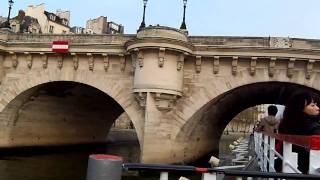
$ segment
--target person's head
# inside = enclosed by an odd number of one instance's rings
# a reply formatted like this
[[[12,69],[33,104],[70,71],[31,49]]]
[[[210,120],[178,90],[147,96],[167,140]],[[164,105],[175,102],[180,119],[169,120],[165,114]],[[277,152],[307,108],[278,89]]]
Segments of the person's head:
[[[278,111],[277,107],[275,105],[271,105],[269,106],[268,107],[268,115],[272,116],[276,116],[276,115]]]
[[[293,94],[289,100],[286,106],[285,111],[284,113],[290,116],[295,116],[301,114],[311,115],[314,116],[319,115],[319,108],[317,105],[316,100],[317,100],[315,96],[308,92],[300,92]]]
[[[306,116],[319,116],[319,109],[316,103],[317,99],[317,97],[313,94],[309,92],[297,92],[292,95],[287,102],[286,105],[283,115],[283,118],[280,123],[279,128],[279,133],[289,134],[293,134],[298,133],[301,127],[301,123],[304,123],[306,119]]]
[[[308,115],[314,116],[318,116],[319,114],[319,108],[316,102],[314,101],[310,102],[312,103],[306,104],[306,106],[304,108],[303,112]]]

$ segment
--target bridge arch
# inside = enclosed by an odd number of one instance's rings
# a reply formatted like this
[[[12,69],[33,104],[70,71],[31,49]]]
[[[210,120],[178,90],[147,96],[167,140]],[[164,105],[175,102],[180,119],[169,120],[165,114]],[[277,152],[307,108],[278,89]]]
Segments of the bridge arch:
[[[237,114],[248,108],[262,104],[277,104],[284,105],[293,92],[300,90],[306,90],[319,95],[319,90],[303,85],[294,83],[273,81],[271,82],[260,82],[244,85],[230,90],[212,99],[202,107],[182,126],[181,130],[176,137],[178,141],[204,141],[203,148],[204,146],[207,152],[202,151],[198,158],[208,153],[218,155],[219,143],[222,134],[225,128]]]
[[[79,83],[93,88],[98,90],[111,97],[128,115],[132,122],[135,127],[140,144],[141,145],[142,132],[143,124],[141,124],[143,118],[141,114],[141,110],[138,104],[137,104],[133,95],[131,92],[132,87],[131,86],[132,79],[129,77],[121,78],[125,81],[119,81],[119,76],[115,78],[105,73],[96,73],[89,71],[85,71],[77,70],[79,71],[52,69],[45,70],[34,70],[17,77],[14,80],[10,79],[10,73],[7,74],[3,80],[0,89],[0,111],[2,112],[8,105],[11,102],[18,96],[23,93],[31,89],[45,84],[57,82],[70,82]]]
[[[268,89],[268,84],[273,84],[277,83],[284,86],[294,85],[309,89],[320,90],[320,84],[317,82],[320,78],[320,73],[313,73],[310,79],[306,80],[304,74],[304,69],[297,70],[294,77],[287,77],[287,69],[277,70],[277,74],[272,77],[268,76],[268,69],[261,69],[257,70],[255,75],[251,75],[247,69],[243,69],[238,71],[236,75],[222,74],[218,76],[214,75],[209,71],[194,77],[190,82],[199,82],[195,84],[185,84],[187,90],[184,97],[179,102],[182,108],[178,108],[173,111],[172,115],[179,125],[174,131],[174,135],[178,140],[182,138],[185,133],[190,133],[189,128],[197,126],[198,122],[204,114],[208,114],[206,108],[218,102],[220,98],[240,88],[245,88],[254,87],[255,85],[264,84],[262,89],[258,92],[263,92]]]

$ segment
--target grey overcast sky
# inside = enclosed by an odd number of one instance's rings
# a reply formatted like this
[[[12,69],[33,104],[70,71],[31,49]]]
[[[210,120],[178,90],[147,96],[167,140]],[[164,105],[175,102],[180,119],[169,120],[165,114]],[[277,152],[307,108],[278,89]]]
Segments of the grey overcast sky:
[[[190,35],[223,36],[270,36],[291,37],[320,39],[320,0],[188,0],[186,16],[186,23]],[[54,12],[58,9],[71,11],[71,26],[80,26],[85,27],[86,20],[102,16],[107,16],[109,21],[123,24],[125,27],[125,33],[130,34],[135,33],[141,22],[143,6],[142,0],[59,0],[15,0],[11,16],[16,16],[19,9],[25,10],[28,5],[36,5],[44,3],[47,11]],[[146,24],[167,26],[179,28],[182,22],[183,6],[182,0],[148,0],[146,15]],[[0,0],[0,16],[7,16],[8,12],[8,1]]]

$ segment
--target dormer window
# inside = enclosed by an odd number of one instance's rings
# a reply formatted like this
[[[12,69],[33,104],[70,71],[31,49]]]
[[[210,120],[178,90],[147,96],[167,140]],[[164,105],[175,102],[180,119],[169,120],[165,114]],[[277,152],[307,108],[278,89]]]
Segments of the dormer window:
[[[68,25],[68,21],[66,19],[62,19],[62,24],[67,25]]]
[[[56,19],[55,15],[51,14],[49,15],[51,16],[49,16],[52,21],[55,21],[55,17]]]

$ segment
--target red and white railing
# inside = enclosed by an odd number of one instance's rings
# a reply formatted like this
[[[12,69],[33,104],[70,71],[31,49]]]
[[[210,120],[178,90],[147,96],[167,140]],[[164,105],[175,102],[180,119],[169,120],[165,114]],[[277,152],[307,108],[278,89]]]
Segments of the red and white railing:
[[[202,180],[221,180],[225,177],[236,177],[237,180],[240,180],[244,178],[248,180],[255,178],[263,178],[298,179],[311,179],[320,180],[320,136],[303,136],[274,134],[269,134],[254,132],[255,151],[257,155],[259,164],[262,171],[235,170],[224,167],[219,167],[205,168],[190,166],[179,165],[157,164],[133,163],[124,163],[121,157],[110,155],[90,155],[89,160],[87,174],[87,180],[121,180],[122,172],[127,171],[134,171],[138,172],[142,171],[157,172],[156,176],[161,180],[168,180],[170,175],[179,172],[184,172],[188,173],[192,172],[202,176]],[[304,147],[310,151],[309,175],[303,174],[297,169],[297,153],[292,152],[292,144]],[[282,159],[282,172],[275,172],[275,157]],[[282,155],[275,150],[275,143],[276,139],[283,142],[283,150]],[[188,179],[184,177],[180,177],[180,180],[184,179]]]
[[[320,174],[320,136],[306,136],[294,135],[274,134],[270,134],[264,133],[254,132],[255,147],[255,151],[259,160],[259,164],[262,171],[269,172],[275,172],[275,157],[282,159],[282,172],[287,173],[301,173],[297,168],[297,164],[298,156],[296,152],[292,152],[292,144],[306,148],[310,152],[309,161],[309,174]],[[284,152],[281,154],[275,150],[275,143],[276,139],[283,142],[282,148]]]

